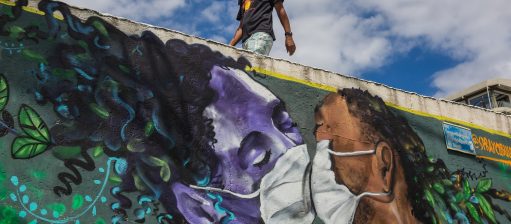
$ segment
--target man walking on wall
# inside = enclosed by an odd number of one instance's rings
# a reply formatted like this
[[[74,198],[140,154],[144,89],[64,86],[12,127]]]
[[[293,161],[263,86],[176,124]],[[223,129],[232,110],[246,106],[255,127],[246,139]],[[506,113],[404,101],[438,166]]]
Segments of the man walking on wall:
[[[236,31],[234,36],[230,43],[231,46],[235,46],[241,39],[243,49],[249,50],[264,55],[268,55],[272,47],[275,37],[272,26],[272,12],[274,7],[285,32],[285,44],[287,52],[291,55],[295,52],[296,48],[292,35],[291,29],[288,17],[283,5],[283,0],[239,0],[240,8],[236,19],[240,21],[240,24]]]

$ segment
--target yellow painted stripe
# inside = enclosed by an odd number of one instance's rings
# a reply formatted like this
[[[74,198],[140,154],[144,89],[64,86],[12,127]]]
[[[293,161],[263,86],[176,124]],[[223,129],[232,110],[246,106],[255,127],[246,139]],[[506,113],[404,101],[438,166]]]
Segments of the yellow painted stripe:
[[[452,122],[465,126],[478,129],[483,130],[490,133],[507,137],[511,137],[511,135],[507,133],[500,131],[490,129],[477,125],[471,123],[442,116],[429,114],[421,111],[414,110],[393,104],[389,102],[385,102],[388,106],[420,116],[434,118],[438,120]],[[302,84],[308,86],[330,92],[337,92],[337,88],[332,86],[317,83],[285,75],[275,72],[256,67],[251,67],[247,66],[245,70],[248,72],[254,71],[258,73],[266,75],[280,79]],[[45,13],[35,8],[29,7],[22,7],[25,11],[40,15],[45,15]],[[0,0],[0,3],[11,6],[15,5],[16,3],[5,0]],[[62,15],[54,14],[54,17],[60,20],[64,20],[63,19]]]
[[[22,9],[28,12],[40,15],[45,15],[45,13],[36,8],[24,6],[23,5]],[[5,0],[0,0],[0,4],[8,5],[9,6],[15,6],[15,4],[16,3]],[[56,13],[55,12],[53,16],[57,19],[62,20],[64,19],[62,15]]]
[[[28,12],[29,12],[40,15],[44,15],[46,14],[42,11],[41,11],[38,9],[31,7],[23,6],[22,9]]]
[[[385,102],[387,106],[389,106],[397,109],[403,111],[419,116],[433,118],[442,121],[453,123],[467,127],[477,129],[479,129],[492,134],[499,135],[504,137],[511,138],[511,134],[504,132],[496,130],[489,129],[482,126],[467,122],[443,116],[430,114],[428,113],[400,106],[389,102]],[[280,79],[294,82],[309,86],[315,88],[330,92],[337,92],[337,88],[335,87],[304,80],[270,71],[256,67],[252,67],[247,66],[246,70],[247,72],[254,71],[258,73],[266,75]]]
[[[331,92],[337,92],[337,88],[330,86],[312,82],[281,74],[272,71],[266,70],[256,67],[251,67],[247,66],[244,71],[250,72],[254,71],[258,73],[266,75],[280,79],[294,82],[298,83],[312,87],[323,90]]]
[[[3,4],[11,6],[15,6],[15,4],[16,3],[5,0],[0,0],[0,3]]]
[[[433,118],[438,120],[457,124],[466,127],[471,127],[469,128],[479,129],[492,134],[499,135],[504,137],[511,138],[511,134],[504,132],[487,128],[468,122],[455,119],[448,117],[426,113],[421,111],[414,110],[407,108],[388,102],[386,102],[386,105],[394,108],[420,116]]]
[[[509,160],[500,159],[484,156],[477,156],[475,157],[479,158],[492,161],[501,163],[505,164],[509,166],[511,166],[511,161]]]

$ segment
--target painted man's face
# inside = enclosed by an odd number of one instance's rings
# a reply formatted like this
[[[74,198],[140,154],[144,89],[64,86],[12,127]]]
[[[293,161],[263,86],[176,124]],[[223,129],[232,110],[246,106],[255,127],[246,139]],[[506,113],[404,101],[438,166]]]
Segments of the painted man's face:
[[[355,103],[349,104],[344,96],[333,93],[325,97],[321,106],[316,112],[315,117],[317,128],[315,133],[317,141],[329,140],[330,144],[328,156],[331,162],[325,170],[330,169],[335,173],[335,182],[330,185],[345,185],[352,194],[360,196],[364,193],[371,193],[371,195],[365,195],[361,200],[352,216],[354,223],[378,223],[382,220],[393,220],[400,219],[400,223],[415,223],[416,221],[412,213],[412,208],[406,197],[408,191],[403,168],[399,156],[386,139],[379,135],[369,126],[371,122],[359,119],[356,113],[366,113]],[[343,214],[332,212],[328,207],[322,211],[325,218],[330,218],[324,214]],[[322,193],[329,187],[315,191]],[[343,191],[337,191],[338,195],[342,196]],[[339,204],[345,203],[340,199]],[[375,139],[380,140],[375,144]],[[313,188],[313,198],[315,192]],[[314,164],[313,171],[314,176]]]
[[[261,178],[272,169],[279,157],[289,149],[303,142],[298,130],[293,124],[281,101],[264,87],[250,78],[246,73],[219,67],[214,67],[211,72],[212,76],[210,87],[216,91],[217,96],[213,103],[205,109],[204,116],[212,119],[216,141],[214,148],[220,168],[213,173],[209,186],[223,189],[240,194],[249,194],[258,190]],[[181,211],[187,216],[188,222],[201,223],[206,220],[216,222],[227,217],[231,212],[237,215],[236,220],[242,223],[251,223],[258,222],[259,216],[259,198],[243,199],[230,195],[221,195],[223,200],[222,205],[228,212],[216,210],[214,204],[219,201],[214,196],[202,190],[192,190],[185,186],[176,186],[174,190],[187,195],[182,197],[189,201],[181,208],[188,211]]]
[[[363,140],[363,136],[361,124],[359,120],[349,112],[348,106],[345,98],[335,93],[329,95],[325,98],[321,107],[317,112],[315,116],[318,127],[316,133],[315,132],[317,141],[326,140],[331,140],[331,150],[338,152],[347,152],[362,151],[370,149],[375,145]],[[368,178],[371,173],[370,166],[368,166],[370,157],[365,156],[343,157],[335,156],[331,158],[333,163],[332,168],[336,176],[336,181],[340,184],[344,184],[355,194],[361,193],[367,185]]]

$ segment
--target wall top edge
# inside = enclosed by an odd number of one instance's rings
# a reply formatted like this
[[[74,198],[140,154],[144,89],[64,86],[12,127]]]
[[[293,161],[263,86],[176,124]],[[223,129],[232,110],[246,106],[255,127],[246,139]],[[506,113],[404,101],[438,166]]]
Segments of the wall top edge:
[[[358,86],[373,86],[379,89],[379,93],[386,92],[388,94],[395,93],[400,96],[394,98],[404,97],[409,101],[421,100],[434,107],[443,106],[463,113],[458,119],[462,121],[482,126],[509,134],[511,134],[511,116],[501,113],[482,108],[447,100],[443,98],[438,98],[422,95],[417,93],[396,88],[383,84],[350,75],[340,74],[324,69],[306,65],[280,58],[264,56],[230,46],[226,44],[162,27],[135,21],[129,19],[100,12],[90,9],[69,5],[73,13],[82,20],[86,20],[88,17],[95,16],[100,17],[107,20],[124,23],[129,26],[129,30],[134,30],[138,32],[132,34],[138,34],[145,30],[159,31],[155,34],[165,41],[167,36],[180,36],[190,43],[211,44],[214,50],[222,51],[226,56],[237,57],[243,56],[253,64],[266,68],[274,68],[273,65],[284,65],[275,72],[300,79],[325,85],[331,84],[323,82],[326,79],[332,79],[341,84],[351,80],[356,82]],[[429,107],[417,108],[410,106],[410,102],[404,102],[382,96],[385,101],[392,105],[396,105],[402,108],[407,108],[413,111],[415,110],[433,115],[440,116],[452,117],[451,113],[444,111],[430,110]],[[38,0],[29,1],[29,7],[37,8]],[[462,115],[471,113],[484,114],[484,116],[474,120],[476,116]],[[303,71],[308,70],[310,74],[296,74],[292,71]],[[501,121],[504,120],[507,124],[496,124],[497,120]],[[5,3],[9,1],[0,0],[0,3]],[[166,34],[165,36],[161,35],[162,32]],[[122,31],[124,27],[119,27]]]

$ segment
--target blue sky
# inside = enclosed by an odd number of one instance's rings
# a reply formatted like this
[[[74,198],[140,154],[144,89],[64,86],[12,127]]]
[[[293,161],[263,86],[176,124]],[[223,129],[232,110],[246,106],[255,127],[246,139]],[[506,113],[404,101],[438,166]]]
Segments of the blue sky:
[[[274,18],[274,27],[277,38],[270,56],[285,59],[307,65],[386,84],[393,87],[426,95],[442,97],[483,80],[498,77],[511,77],[511,4],[506,0],[421,0],[285,0],[284,4],[290,18],[297,49],[295,56],[287,57],[283,41],[283,30],[276,16]],[[238,8],[236,0],[63,0],[72,5],[93,9],[97,11],[179,31],[225,43],[230,40],[238,24],[235,18]]]

